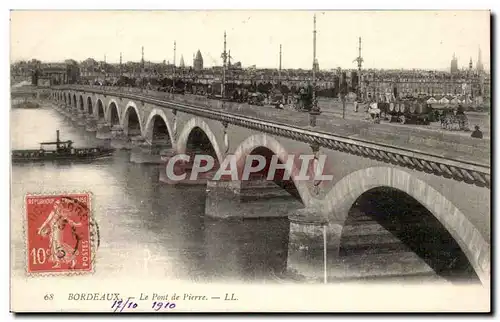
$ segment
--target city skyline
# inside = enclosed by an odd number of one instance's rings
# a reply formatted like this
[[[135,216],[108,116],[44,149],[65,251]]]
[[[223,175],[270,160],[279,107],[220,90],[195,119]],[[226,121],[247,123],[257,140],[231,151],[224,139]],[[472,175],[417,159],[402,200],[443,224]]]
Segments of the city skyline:
[[[203,56],[204,66],[209,67],[222,64],[223,34],[227,31],[227,40],[233,62],[241,61],[244,67],[255,65],[259,68],[277,68],[279,59],[279,45],[283,47],[282,69],[310,69],[312,65],[312,44],[313,14],[317,14],[317,58],[321,69],[344,68],[355,69],[358,50],[358,36],[363,38],[363,69],[448,69],[454,53],[457,58],[459,68],[468,67],[470,57],[476,67],[479,47],[482,52],[481,60],[487,70],[490,65],[490,11],[273,11],[11,11],[11,61],[36,59],[53,62],[71,59],[81,61],[91,57],[99,61],[105,57],[109,63],[118,63],[122,52],[124,62],[141,60],[141,47],[144,47],[146,61],[160,62],[164,60],[173,63],[174,57],[173,45],[176,41],[176,66],[183,55],[187,66],[192,66],[192,57],[199,48]]]

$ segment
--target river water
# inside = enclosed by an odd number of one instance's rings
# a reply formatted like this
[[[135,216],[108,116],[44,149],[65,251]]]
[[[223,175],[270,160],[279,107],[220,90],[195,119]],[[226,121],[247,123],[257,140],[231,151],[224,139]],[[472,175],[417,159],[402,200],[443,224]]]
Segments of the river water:
[[[116,151],[112,159],[85,164],[40,163],[36,164],[12,165],[11,190],[11,207],[12,275],[22,276],[25,272],[25,246],[23,228],[23,206],[25,193],[89,192],[93,193],[93,209],[100,233],[100,245],[96,257],[95,274],[102,278],[111,277],[138,278],[142,276],[198,282],[273,283],[286,269],[288,246],[289,223],[287,218],[251,219],[240,221],[215,220],[204,217],[206,193],[206,186],[174,186],[159,182],[160,165],[131,164],[129,151]],[[395,195],[384,209],[393,209],[393,218],[381,212],[386,221],[380,221],[375,213],[377,205],[393,192],[384,192],[384,196],[369,196],[367,200],[378,201],[364,210],[357,206],[351,210],[352,222],[346,222],[341,243],[342,260],[337,263],[344,277],[378,276],[382,277],[433,280],[439,276],[476,279],[474,272],[454,241],[432,215],[428,214],[424,226],[414,223],[416,217],[423,220],[425,211],[407,201],[401,202],[403,195]],[[62,140],[72,140],[75,147],[80,147],[111,144],[95,138],[95,133],[88,133],[46,105],[39,109],[13,109],[11,113],[11,149],[39,148],[39,141],[53,141],[59,128]],[[406,219],[396,220],[401,214],[409,214]],[[280,207],[271,203],[268,207]]]
[[[271,281],[274,274],[278,274],[286,268],[289,224],[287,219],[246,220],[241,222],[221,221],[204,218],[205,198],[205,186],[172,186],[159,182],[159,166],[129,163],[129,151],[117,151],[112,159],[88,164],[64,164],[50,163],[11,165],[11,235],[12,275],[24,274],[25,261],[23,225],[23,202],[26,193],[80,192],[88,191],[93,193],[93,205],[100,232],[100,246],[96,256],[95,273],[102,277],[125,277],[156,276],[178,280],[206,282],[262,282]],[[61,140],[72,140],[75,147],[102,145],[107,142],[95,139],[95,133],[86,132],[49,107],[45,106],[40,109],[12,109],[11,114],[11,149],[39,148],[39,141],[51,141],[56,139],[56,129],[60,130]]]

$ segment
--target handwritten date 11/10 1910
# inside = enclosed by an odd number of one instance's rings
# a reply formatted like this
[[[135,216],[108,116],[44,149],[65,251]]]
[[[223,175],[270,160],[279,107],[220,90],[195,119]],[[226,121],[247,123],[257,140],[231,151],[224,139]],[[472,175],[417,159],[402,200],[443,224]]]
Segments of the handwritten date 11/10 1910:
[[[115,312],[133,311],[138,309],[139,305],[137,302],[135,302],[133,297],[129,297],[126,301],[120,300],[115,300],[110,308]],[[176,304],[172,302],[168,302],[154,301],[151,307],[154,311],[167,310],[171,310],[175,308]]]
[[[162,295],[154,293],[153,295],[151,308],[155,311],[168,311],[172,310],[176,308],[176,304],[174,301],[180,300],[184,300],[189,299],[186,301],[199,300],[222,300],[222,298],[218,296],[212,296],[210,299],[206,296],[195,296],[186,292],[183,297],[174,293],[169,296],[168,294]],[[137,311],[139,307],[139,303],[149,300],[149,296],[142,293],[138,301],[135,297],[129,297],[124,301],[123,299],[115,300],[112,303],[111,309],[115,312]],[[230,294],[226,293],[223,300],[226,301],[237,301],[238,299],[234,293]]]

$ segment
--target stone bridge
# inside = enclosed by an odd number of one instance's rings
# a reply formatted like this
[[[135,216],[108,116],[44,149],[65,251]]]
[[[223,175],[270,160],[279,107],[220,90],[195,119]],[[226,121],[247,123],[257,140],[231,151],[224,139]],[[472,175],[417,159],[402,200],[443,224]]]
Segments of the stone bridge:
[[[318,127],[310,127],[305,123],[306,114],[290,111],[267,111],[262,107],[252,114],[243,106],[190,95],[176,95],[143,90],[95,87],[66,87],[53,88],[51,98],[62,112],[90,131],[97,131],[97,138],[110,139],[117,146],[133,145],[132,159],[155,158],[156,153],[146,153],[153,147],[160,147],[159,155],[168,150],[181,153],[203,149],[210,152],[220,164],[228,154],[234,154],[239,161],[246,155],[278,156],[280,161],[286,162],[288,155],[309,154],[326,155],[326,167],[333,176],[331,181],[301,181],[281,182],[278,191],[288,191],[285,196],[262,182],[220,181],[207,180],[206,216],[221,218],[287,216],[290,222],[287,269],[306,277],[328,280],[350,275],[348,266],[342,266],[341,253],[347,249],[343,244],[349,244],[349,235],[355,243],[370,234],[395,227],[394,221],[381,228],[375,225],[378,221],[353,212],[353,208],[369,206],[369,211],[380,208],[381,213],[392,214],[394,218],[407,217],[398,226],[404,238],[407,227],[416,227],[427,233],[441,229],[443,233],[440,238],[431,237],[413,238],[408,242],[415,244],[412,249],[424,249],[423,254],[432,253],[439,240],[446,239],[440,258],[452,251],[451,242],[455,243],[461,255],[439,266],[453,265],[462,254],[483,285],[490,281],[490,186],[489,141],[474,141],[470,138],[382,124],[365,125],[357,134],[343,135],[358,125],[353,121],[342,125],[325,123],[318,117]],[[274,199],[280,206],[271,211],[267,199]],[[387,243],[379,236],[381,248]],[[383,140],[388,136],[394,136],[392,141]],[[396,253],[388,248],[389,257]],[[270,112],[283,113],[277,116]]]

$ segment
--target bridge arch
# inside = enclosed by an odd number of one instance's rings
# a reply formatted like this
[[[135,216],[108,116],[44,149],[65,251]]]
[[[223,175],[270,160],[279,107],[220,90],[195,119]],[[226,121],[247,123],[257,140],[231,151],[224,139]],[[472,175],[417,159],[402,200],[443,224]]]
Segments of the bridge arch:
[[[286,162],[289,156],[288,152],[277,140],[270,136],[265,134],[257,134],[249,137],[239,145],[234,154],[238,163],[239,170],[247,155],[248,156],[258,150],[263,148],[271,152],[278,157],[281,162]],[[306,206],[310,204],[312,200],[307,184],[307,181],[299,180],[295,180],[294,175],[291,175],[291,179],[298,193],[303,204]],[[295,162],[292,164],[292,173],[298,173],[300,169],[298,169]],[[258,151],[257,154],[261,154]]]
[[[165,124],[167,129],[170,142],[174,147],[175,143],[174,141],[175,139],[171,127],[169,120],[163,110],[158,108],[154,108],[150,113],[146,122],[144,136],[146,140],[152,143],[154,139],[154,131],[156,122],[158,118],[162,119]]]
[[[407,194],[430,212],[441,224],[458,244],[483,284],[489,283],[490,265],[490,246],[480,233],[461,211],[457,207],[438,191],[425,182],[407,172],[397,168],[389,167],[373,167],[356,171],[344,177],[329,191],[324,200],[324,209],[333,216],[332,220],[343,223],[347,218],[349,211],[360,196],[371,190],[379,188],[391,188]]]
[[[194,129],[197,128],[201,129],[208,138],[214,150],[220,165],[223,161],[223,155],[219,146],[217,139],[215,135],[207,123],[198,117],[193,117],[185,124],[177,140],[177,151],[181,154],[186,153],[187,149],[187,145],[189,136]]]
[[[89,115],[93,115],[94,113],[94,111],[91,97],[89,95],[87,98],[87,111]]]
[[[141,115],[139,110],[137,106],[133,101],[129,101],[126,106],[123,112],[121,125],[122,124],[124,134],[128,136],[143,135],[143,129]]]
[[[120,112],[118,103],[113,99],[112,99],[108,102],[108,106],[105,110],[105,118],[106,122],[111,124],[112,126],[115,125],[121,126],[122,122],[121,114]],[[98,99],[98,105],[99,103],[100,99]]]
[[[85,111],[85,107],[84,100],[82,95],[79,96],[79,101],[80,109],[81,111]]]
[[[104,119],[106,119],[106,111],[104,107],[104,105],[101,99],[98,98],[96,101],[96,113],[97,117],[99,120]]]

